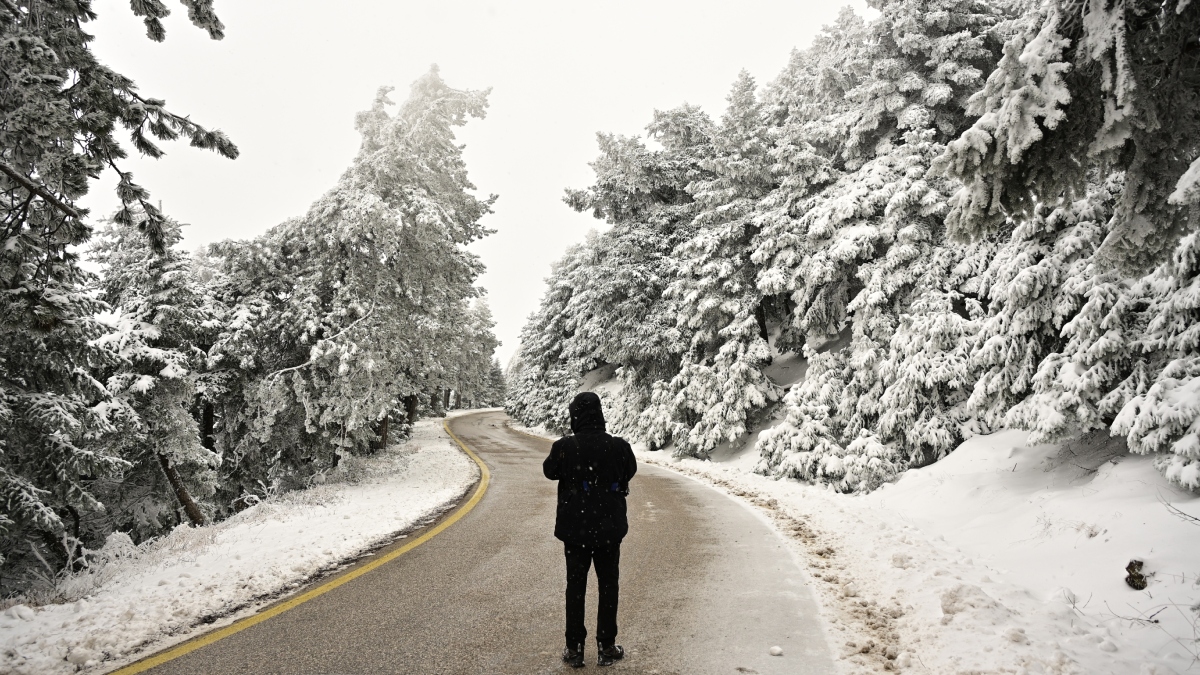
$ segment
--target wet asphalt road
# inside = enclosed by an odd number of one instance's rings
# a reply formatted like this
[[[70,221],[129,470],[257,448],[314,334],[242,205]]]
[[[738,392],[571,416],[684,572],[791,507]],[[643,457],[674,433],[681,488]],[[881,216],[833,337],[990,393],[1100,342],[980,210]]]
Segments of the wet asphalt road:
[[[561,665],[565,572],[561,544],[552,537],[556,484],[542,477],[541,464],[550,444],[505,428],[503,413],[489,412],[452,419],[453,431],[489,465],[493,481],[482,501],[461,520],[416,549],[344,585],[284,613],[148,671],[156,675],[450,673],[524,674],[574,672]],[[622,546],[620,636],[629,656],[605,672],[675,674],[821,674],[835,672],[812,597],[790,552],[756,513],[707,486],[661,469],[640,465],[629,495],[630,533]],[[588,628],[595,631],[595,575],[589,581]],[[596,672],[594,642],[589,638],[586,671]],[[773,657],[767,652],[773,644],[784,648],[784,656]]]

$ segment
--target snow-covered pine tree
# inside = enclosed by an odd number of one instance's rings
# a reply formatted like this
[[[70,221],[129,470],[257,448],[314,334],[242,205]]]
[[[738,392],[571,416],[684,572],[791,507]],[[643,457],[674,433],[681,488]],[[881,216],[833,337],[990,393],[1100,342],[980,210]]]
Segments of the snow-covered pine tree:
[[[895,455],[899,461],[889,470],[898,472],[908,466],[921,466],[943,458],[977,429],[966,409],[971,384],[970,345],[983,312],[979,302],[959,292],[926,289],[907,307],[879,363],[879,377],[884,387],[878,406],[877,431],[860,430],[860,435],[867,433],[900,449]],[[959,264],[954,271],[961,273],[971,269],[970,265]],[[944,286],[950,288],[962,287],[950,279]]]
[[[372,108],[358,116],[357,127],[364,138],[358,155],[333,189],[316,201],[305,216],[284,222],[256,241],[223,243],[213,250],[223,258],[223,296],[232,317],[212,352],[218,367],[235,380],[221,406],[218,434],[231,468],[230,486],[237,496],[262,490],[262,485],[291,485],[336,465],[341,453],[367,451],[377,439],[383,420],[409,395],[436,393],[439,402],[454,384],[455,370],[449,364],[461,357],[464,302],[478,293],[473,284],[483,267],[465,246],[488,232],[480,223],[493,200],[475,198],[453,129],[485,114],[487,92],[451,89],[435,68],[414,83],[409,98],[394,115],[388,112],[388,89],[381,90]]]
[[[1155,465],[1172,481],[1192,490],[1200,490],[1200,232],[1193,232],[1182,239],[1170,259],[1144,280],[1143,296],[1149,299],[1144,311],[1144,329],[1133,343],[1138,355],[1147,362],[1145,367],[1137,368],[1122,386],[1111,387],[1105,401],[1110,407],[1117,402],[1124,402],[1112,425],[1112,433],[1126,436],[1131,451],[1141,454],[1160,453]],[[1155,373],[1153,379],[1144,377],[1146,372]]]
[[[0,305],[2,349],[0,353],[0,542],[0,576],[10,590],[23,586],[28,568],[48,566],[43,572],[52,575],[68,562],[84,534],[82,520],[105,509],[89,486],[99,478],[118,478],[128,464],[105,446],[106,436],[115,430],[110,419],[107,389],[92,374],[92,368],[103,365],[110,355],[92,345],[106,330],[95,318],[106,307],[86,289],[91,276],[81,270],[68,246],[83,241],[68,239],[50,248],[37,235],[14,236],[0,255],[0,273],[6,292]],[[16,218],[6,224],[19,232],[23,220]]]
[[[1195,48],[1200,6],[1187,2],[1056,1],[1028,15],[1024,29],[1005,46],[1005,55],[984,89],[970,102],[976,123],[949,147],[937,166],[963,183],[953,198],[948,222],[959,237],[981,237],[1014,220],[1019,231],[1046,229],[1052,236],[1062,236],[1061,252],[1072,269],[1040,275],[1037,246],[1032,261],[1019,264],[1011,275],[1018,296],[1043,296],[1042,326],[1027,321],[990,344],[1035,347],[1019,369],[986,365],[1011,384],[989,378],[988,387],[975,393],[991,417],[1032,430],[1040,441],[1110,425],[1114,433],[1128,435],[1131,450],[1167,453],[1161,463],[1174,480],[1186,483],[1188,407],[1159,406],[1164,391],[1186,391],[1189,342],[1172,339],[1171,317],[1187,317],[1190,235],[1200,224],[1192,182],[1200,159],[1200,123],[1194,115],[1180,114],[1200,104],[1200,59]],[[981,360],[996,364],[1013,356],[981,348]],[[1020,336],[1040,329],[1050,334],[1039,343]],[[1063,213],[1069,227],[1055,226],[1048,214]],[[1018,246],[1004,261],[1030,257]],[[1135,274],[1157,265],[1157,270],[1140,282]]]
[[[578,211],[588,210],[612,226],[592,246],[594,266],[570,304],[573,355],[619,366],[620,395],[610,406],[607,415],[614,427],[629,435],[662,445],[669,441],[678,419],[670,405],[666,411],[652,402],[654,389],[677,374],[687,332],[678,327],[676,303],[663,294],[677,274],[673,250],[694,235],[697,205],[687,186],[711,175],[701,164],[711,155],[712,121],[698,107],[685,105],[666,111],[657,111],[647,129],[648,137],[660,147],[651,148],[640,138],[598,134],[601,156],[591,164],[597,179],[587,190],[568,190],[566,202]]]
[[[847,350],[832,350],[821,352],[806,346],[804,352],[810,363],[808,375],[789,392],[784,422],[762,432],[757,446],[760,456],[755,472],[829,484],[841,492],[865,492],[893,479],[906,465],[906,459],[891,445],[882,443],[873,432],[863,428],[849,443],[845,443],[835,415],[842,399],[840,391],[844,382],[852,376]]]
[[[7,45],[0,53],[3,72],[13,74],[6,90],[10,93],[0,104],[0,147],[4,155],[0,167],[0,191],[11,198],[5,209],[26,224],[30,236],[56,224],[77,237],[87,230],[81,218],[87,214],[74,205],[102,170],[110,167],[120,176],[116,191],[124,206],[116,215],[117,222],[143,230],[158,251],[165,245],[160,228],[164,218],[144,188],[133,182],[132,174],[120,169],[118,161],[127,156],[115,136],[117,124],[130,131],[136,151],[156,159],[164,154],[154,141],[186,137],[192,146],[212,150],[233,159],[239,151],[222,132],[208,130],[185,117],[169,112],[162,100],[142,96],[131,80],[98,62],[90,47],[91,37],[83,27],[97,16],[87,3],[37,3],[32,0],[12,0],[0,6],[0,25]],[[211,0],[188,0],[190,20],[214,39],[223,39],[223,26],[212,11]],[[158,1],[135,3],[131,9],[145,20],[149,39],[162,42],[166,34],[159,19],[170,12]]]
[[[698,212],[692,224],[696,233],[673,252],[679,269],[666,294],[676,301],[677,323],[689,338],[676,376],[653,394],[659,402],[668,397],[683,417],[674,439],[677,452],[705,457],[721,442],[732,442],[747,433],[747,413],[779,398],[780,392],[761,371],[771,360],[768,327],[768,309],[756,284],[757,268],[750,259],[751,243],[761,229],[754,217],[757,202],[775,187],[764,113],[753,78],[743,70],[728,96],[728,107],[712,136],[712,156],[700,164],[712,175],[689,184],[688,191],[696,200]]]
[[[447,360],[447,365],[452,369],[456,399],[460,402],[488,402],[492,405],[503,400],[503,375],[500,376],[498,392],[495,377],[500,368],[493,355],[499,343],[493,332],[495,324],[488,304],[484,298],[477,298],[470,303],[464,302],[464,309],[458,333],[459,345],[456,358],[452,357]]]
[[[758,203],[760,230],[752,244],[751,260],[759,267],[757,286],[766,297],[775,298],[785,316],[775,346],[777,351],[801,351],[812,326],[828,327],[831,333],[840,327],[843,315],[819,318],[795,311],[794,293],[806,293],[803,279],[799,277],[802,262],[812,253],[809,239],[799,220],[810,207],[811,197],[843,174],[845,161],[841,154],[851,114],[848,92],[855,89],[867,71],[865,22],[849,8],[844,8],[834,25],[826,26],[808,50],[794,51],[787,67],[764,91],[764,104],[772,144],[769,151],[775,162],[773,169],[780,185]],[[822,286],[818,293],[839,293],[836,285]],[[844,307],[845,298],[831,306]]]
[[[486,380],[481,389],[474,393],[471,402],[474,407],[490,407],[503,406],[507,398],[507,379],[503,369],[498,359],[493,358]]]
[[[109,449],[131,464],[118,480],[97,480],[92,487],[106,504],[106,522],[97,539],[118,530],[132,534],[136,541],[157,535],[182,521],[180,514],[194,525],[204,524],[210,516],[201,500],[215,493],[219,455],[202,445],[199,427],[191,412],[195,402],[197,372],[205,367],[206,355],[202,347],[208,315],[206,303],[198,294],[190,258],[176,248],[182,237],[180,225],[166,217],[161,224],[163,251],[157,254],[142,233],[114,222],[105,224],[88,253],[101,266],[100,297],[112,307],[113,331],[96,340],[95,345],[116,355],[114,367],[107,370],[106,385],[110,393],[120,432],[112,437]]]
[[[1106,374],[1094,369],[1085,388],[1072,393],[1073,401],[1064,399],[1066,380],[1054,385],[1063,357],[1070,361],[1083,344],[1095,340],[1099,326],[1090,324],[1113,308],[1109,301],[1128,294],[1129,285],[1113,271],[1106,271],[1096,264],[1095,255],[1104,238],[1122,180],[1118,174],[1095,186],[1079,199],[1059,206],[1039,205],[1030,216],[1017,224],[978,280],[980,297],[987,305],[987,314],[973,340],[971,361],[976,380],[968,407],[985,429],[1015,426],[1037,430],[1036,440],[1053,440],[1102,425],[1087,390],[1098,393],[1115,382],[1124,366]],[[1108,355],[1092,349],[1088,367],[1107,369]],[[1120,324],[1109,324],[1103,331],[1118,335]],[[1128,347],[1111,345],[1127,354]],[[1114,410],[1101,415],[1111,419]]]
[[[596,366],[595,358],[586,355],[593,349],[579,347],[575,342],[576,329],[569,309],[580,290],[591,281],[598,235],[592,230],[585,241],[568,249],[560,260],[553,264],[546,291],[537,310],[530,316],[522,330],[520,345],[507,374],[508,392],[505,407],[508,414],[526,425],[543,426],[552,431],[561,432],[569,429],[569,418],[566,404],[577,392],[582,375]]]

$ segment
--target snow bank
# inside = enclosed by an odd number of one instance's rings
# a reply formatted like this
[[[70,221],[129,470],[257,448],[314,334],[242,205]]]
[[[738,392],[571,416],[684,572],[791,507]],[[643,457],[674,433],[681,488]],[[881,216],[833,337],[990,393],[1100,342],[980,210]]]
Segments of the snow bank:
[[[906,472],[898,482],[861,497],[840,494],[819,487],[751,474],[756,457],[751,449],[724,453],[717,462],[675,458],[638,448],[639,460],[671,468],[715,485],[766,510],[808,564],[844,673],[910,668],[929,673],[1123,674],[1146,675],[1185,672],[1194,665],[1200,595],[1200,527],[1171,511],[1167,503],[1187,514],[1200,514],[1200,498],[1174,488],[1152,467],[1153,458],[1126,454],[1120,444],[1100,435],[1061,445],[1026,446],[1026,432],[1011,431],[970,439],[940,463]],[[1125,568],[1131,559],[1143,560],[1150,585],[1141,592],[1127,586]]]
[[[112,535],[91,571],[64,581],[59,591],[72,601],[42,606],[15,605],[0,614],[0,673],[39,675],[104,669],[141,657],[138,652],[157,649],[188,639],[194,630],[229,624],[312,579],[329,572],[423,524],[458,501],[475,482],[478,468],[445,434],[440,418],[418,422],[412,440],[367,459],[350,458],[322,485],[270,499],[217,524],[201,528],[182,526],[165,537],[135,547],[124,535]]]

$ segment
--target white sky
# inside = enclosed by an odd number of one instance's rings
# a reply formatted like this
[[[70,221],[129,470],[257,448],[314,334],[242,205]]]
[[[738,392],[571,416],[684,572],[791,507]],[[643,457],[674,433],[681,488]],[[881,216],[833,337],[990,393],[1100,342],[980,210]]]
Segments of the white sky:
[[[170,109],[230,135],[242,152],[234,162],[176,142],[161,161],[130,157],[124,164],[174,218],[191,225],[185,231],[188,249],[227,238],[249,238],[307,209],[344,171],[359,147],[352,116],[369,106],[379,85],[395,86],[394,101],[405,99],[409,84],[436,62],[450,87],[493,88],[488,117],[461,130],[469,171],[480,193],[501,196],[486,224],[497,233],[473,245],[489,269],[481,279],[496,319],[502,363],[514,352],[525,317],[537,307],[551,262],[599,222],[562,204],[563,188],[589,186],[597,131],[640,135],[654,112],[690,101],[718,118],[736,74],[744,67],[763,85],[780,73],[793,47],[805,47],[846,3],[865,14],[864,0],[821,2],[613,0],[585,3],[568,1],[378,0],[216,0],[216,10],[226,26],[226,39],[214,42],[187,21],[185,7],[171,2],[165,43],[150,43],[126,0],[99,0],[93,4],[100,18],[90,26],[100,60],[135,80],[143,94],[166,100]],[[116,210],[111,171],[82,202],[98,217]]]

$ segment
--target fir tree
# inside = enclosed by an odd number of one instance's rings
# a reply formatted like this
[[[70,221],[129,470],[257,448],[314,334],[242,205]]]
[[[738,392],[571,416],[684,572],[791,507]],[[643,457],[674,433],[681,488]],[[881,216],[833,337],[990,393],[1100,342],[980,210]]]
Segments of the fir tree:
[[[760,371],[771,361],[766,307],[755,282],[757,269],[750,260],[750,245],[760,228],[754,219],[756,203],[774,187],[766,128],[754,81],[744,70],[733,86],[726,111],[712,138],[712,157],[701,164],[712,176],[688,185],[699,211],[692,223],[697,232],[673,252],[678,264],[677,278],[667,292],[677,303],[677,323],[690,337],[677,375],[655,397],[671,396],[683,417],[680,435],[676,439],[678,451],[705,456],[721,442],[735,440],[746,433],[746,413],[778,398],[779,392]]]
[[[97,346],[113,351],[118,361],[105,382],[117,409],[124,411],[120,432],[109,446],[131,464],[118,481],[97,488],[104,496],[112,522],[102,536],[116,530],[130,532],[139,539],[159,534],[178,522],[177,511],[181,510],[192,524],[203,525],[209,518],[196,500],[214,494],[220,456],[202,445],[198,424],[190,412],[195,401],[198,372],[205,366],[206,355],[201,346],[207,315],[204,301],[197,295],[189,257],[175,249],[182,236],[180,226],[168,217],[162,224],[164,252],[157,254],[143,236],[122,225],[109,222],[95,242],[89,255],[104,268],[99,286],[101,296],[113,309],[114,331],[95,341]]]
[[[478,294],[473,284],[483,267],[465,245],[488,233],[480,222],[494,200],[474,197],[453,129],[485,114],[487,92],[450,89],[434,69],[413,84],[410,98],[392,116],[387,89],[381,90],[372,108],[358,116],[357,127],[364,138],[358,155],[337,184],[302,216],[281,224],[256,241],[222,243],[213,249],[223,262],[222,297],[232,317],[212,351],[215,369],[227,373],[227,396],[220,402],[218,439],[230,461],[227,489],[236,496],[262,491],[262,485],[292,486],[336,465],[341,454],[369,451],[402,398],[434,392],[439,402],[454,385],[467,326],[465,301]]]

